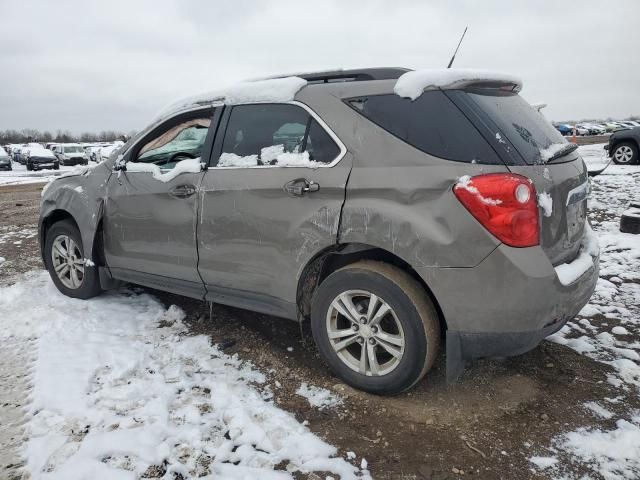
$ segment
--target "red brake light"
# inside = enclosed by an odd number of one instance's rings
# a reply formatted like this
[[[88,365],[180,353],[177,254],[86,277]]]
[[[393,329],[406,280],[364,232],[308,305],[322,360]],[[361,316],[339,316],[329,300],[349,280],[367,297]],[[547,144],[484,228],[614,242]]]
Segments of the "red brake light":
[[[457,198],[465,207],[485,228],[502,242],[512,247],[527,247],[539,245],[539,222],[535,188],[530,180],[524,176],[508,173],[493,173],[470,177],[462,177],[454,187],[453,191]]]

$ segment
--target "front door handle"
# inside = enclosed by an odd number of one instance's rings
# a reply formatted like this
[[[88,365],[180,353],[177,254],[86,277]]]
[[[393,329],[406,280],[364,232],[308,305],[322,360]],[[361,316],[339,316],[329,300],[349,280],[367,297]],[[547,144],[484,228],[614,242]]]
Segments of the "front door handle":
[[[302,196],[306,194],[311,192],[315,192],[319,191],[320,187],[318,183],[303,178],[299,178],[289,182],[284,185],[284,189],[287,194],[294,196]]]
[[[190,197],[196,193],[196,187],[193,185],[179,185],[170,190],[169,193],[172,197],[176,198],[180,198],[182,199]]]

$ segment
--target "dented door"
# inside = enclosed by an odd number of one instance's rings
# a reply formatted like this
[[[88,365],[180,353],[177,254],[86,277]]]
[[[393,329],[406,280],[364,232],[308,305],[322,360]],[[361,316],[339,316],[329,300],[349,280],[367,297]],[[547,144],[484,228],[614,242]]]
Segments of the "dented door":
[[[286,317],[295,317],[297,281],[303,268],[319,252],[336,244],[341,212],[352,159],[340,141],[317,116],[302,104],[281,104],[236,106],[225,111],[212,156],[212,165],[204,176],[201,188],[201,203],[198,230],[199,272],[206,285],[208,298],[216,302],[245,307]],[[292,158],[303,163],[312,160],[310,164],[297,166],[279,166]]]

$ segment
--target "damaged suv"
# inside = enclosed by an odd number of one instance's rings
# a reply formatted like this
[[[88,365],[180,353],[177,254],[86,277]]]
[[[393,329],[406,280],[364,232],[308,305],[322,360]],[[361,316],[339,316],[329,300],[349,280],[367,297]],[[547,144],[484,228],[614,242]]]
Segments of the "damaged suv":
[[[510,76],[465,70],[420,70],[386,68],[318,73],[253,81],[176,104],[104,162],[52,182],[43,193],[39,231],[43,259],[57,288],[66,295],[87,299],[124,281],[201,299],[310,323],[319,353],[334,372],[353,387],[380,394],[396,394],[413,386],[432,366],[442,342],[446,347],[447,379],[457,379],[467,361],[483,357],[500,357],[525,353],[565,324],[589,301],[598,276],[598,245],[586,219],[588,172],[574,145],[566,143],[554,127],[520,97],[521,81]]]

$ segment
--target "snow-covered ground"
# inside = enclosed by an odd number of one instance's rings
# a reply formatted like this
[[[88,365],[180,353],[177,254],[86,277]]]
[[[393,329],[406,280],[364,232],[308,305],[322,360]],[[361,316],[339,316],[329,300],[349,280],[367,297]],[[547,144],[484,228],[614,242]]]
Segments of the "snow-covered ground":
[[[73,300],[58,293],[46,272],[32,272],[11,286],[0,288],[0,341],[6,346],[26,352],[31,359],[29,381],[24,394],[29,397],[24,448],[26,467],[32,479],[109,479],[162,478],[289,479],[296,472],[328,472],[342,479],[369,478],[365,461],[347,460],[288,413],[275,406],[264,375],[253,366],[218,350],[205,335],[189,335],[183,321],[184,313],[174,305],[167,309],[152,296],[128,289],[107,293],[89,301]],[[314,403],[329,409],[337,400],[307,385],[301,393]]]
[[[625,398],[640,395],[640,236],[619,232],[620,214],[626,209],[630,201],[640,201],[640,166],[620,166],[611,164],[601,175],[592,178],[592,191],[589,203],[589,217],[600,243],[600,277],[594,296],[577,317],[549,339],[614,368],[608,379],[611,395],[575,406],[591,414],[593,422],[575,430],[557,435],[547,449],[536,453],[530,460],[536,468],[552,478],[580,478],[570,474],[576,466],[598,474],[607,479],[629,478],[634,479],[640,478],[640,411],[625,408]],[[603,145],[580,146],[580,152],[588,165],[603,161]],[[608,422],[609,427],[598,425],[599,421]]]
[[[69,171],[73,170],[76,166],[61,166],[59,170],[50,169],[35,171],[27,171],[25,165],[22,165],[14,161],[12,165],[13,171],[0,171],[0,185],[11,185],[47,182]]]

